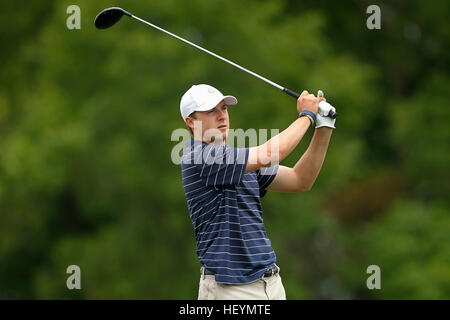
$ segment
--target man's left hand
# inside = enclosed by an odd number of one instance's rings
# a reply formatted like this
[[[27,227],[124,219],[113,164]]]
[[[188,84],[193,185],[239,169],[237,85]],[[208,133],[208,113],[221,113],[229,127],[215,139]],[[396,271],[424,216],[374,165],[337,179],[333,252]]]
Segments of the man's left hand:
[[[317,115],[316,116],[316,124],[315,129],[326,126],[324,127],[329,127],[335,129],[335,126],[334,126],[336,119],[333,119],[327,116],[332,109],[335,113],[337,111],[336,110],[333,106],[328,103],[327,103],[324,98],[323,101],[320,101]],[[318,97],[322,97],[323,93],[319,90]]]

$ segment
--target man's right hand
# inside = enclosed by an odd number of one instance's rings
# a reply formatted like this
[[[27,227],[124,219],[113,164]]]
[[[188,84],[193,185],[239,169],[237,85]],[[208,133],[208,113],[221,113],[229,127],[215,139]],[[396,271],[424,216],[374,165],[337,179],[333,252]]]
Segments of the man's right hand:
[[[299,113],[305,110],[308,110],[316,114],[318,113],[318,105],[321,100],[326,100],[323,98],[318,98],[313,95],[314,94],[309,94],[308,91],[304,90],[301,94],[297,101],[297,112]]]

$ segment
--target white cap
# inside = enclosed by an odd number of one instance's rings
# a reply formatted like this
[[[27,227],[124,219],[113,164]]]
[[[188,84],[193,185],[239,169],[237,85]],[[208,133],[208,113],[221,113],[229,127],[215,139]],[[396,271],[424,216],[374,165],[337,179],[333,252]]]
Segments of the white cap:
[[[180,106],[180,112],[182,117],[184,121],[189,115],[195,111],[206,111],[214,108],[223,100],[228,105],[234,105],[238,103],[237,99],[233,96],[224,96],[220,91],[213,87],[209,85],[203,84],[194,85],[185,93],[181,99]]]

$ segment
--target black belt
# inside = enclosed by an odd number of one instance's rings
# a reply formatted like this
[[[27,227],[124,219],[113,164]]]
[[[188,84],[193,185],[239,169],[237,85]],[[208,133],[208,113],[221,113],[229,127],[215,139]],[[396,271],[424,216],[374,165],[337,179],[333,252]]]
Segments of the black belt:
[[[263,277],[270,277],[278,273],[279,272],[279,268],[275,265],[273,265],[269,267],[263,275]],[[215,273],[209,270],[202,266],[200,269],[200,273],[206,275],[214,275]]]

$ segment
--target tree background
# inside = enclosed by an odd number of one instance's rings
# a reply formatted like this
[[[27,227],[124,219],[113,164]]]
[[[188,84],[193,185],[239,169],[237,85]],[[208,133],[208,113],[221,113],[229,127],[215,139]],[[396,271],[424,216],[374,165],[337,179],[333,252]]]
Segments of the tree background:
[[[195,240],[182,189],[180,167],[171,162],[171,151],[179,141],[171,141],[172,131],[185,126],[179,114],[179,99],[192,84],[207,83],[237,97],[240,105],[229,109],[231,128],[284,129],[296,118],[295,100],[253,77],[153,29],[125,18],[114,29],[96,30],[92,22],[98,11],[116,5],[296,91],[322,89],[339,114],[324,166],[311,191],[297,194],[268,193],[262,201],[266,227],[277,257],[288,299],[450,299],[449,137],[448,120],[450,9],[450,1],[382,1],[244,0],[86,1],[29,0],[25,3],[4,0],[0,5],[0,34],[2,38],[0,82],[0,299],[197,299],[200,266],[195,253]],[[381,7],[381,30],[366,29],[367,7],[373,3]],[[73,3],[81,7],[81,30],[68,30],[66,8]],[[81,267],[81,290],[66,289],[67,267],[74,264]],[[381,290],[367,290],[367,266],[375,264],[381,267]],[[294,165],[312,138],[312,129],[282,165]]]

